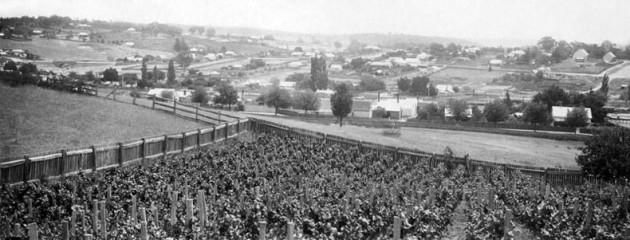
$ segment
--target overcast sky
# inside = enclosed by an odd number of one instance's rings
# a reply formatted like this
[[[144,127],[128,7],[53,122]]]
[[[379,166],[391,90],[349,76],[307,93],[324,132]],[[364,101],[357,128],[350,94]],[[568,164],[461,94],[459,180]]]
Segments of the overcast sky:
[[[627,30],[630,25],[630,1],[624,0],[508,0],[485,0],[481,1],[467,0],[271,0],[248,1],[244,0],[150,0],[108,0],[104,1],[82,0],[0,0],[0,16],[48,16],[53,14],[75,18],[81,18],[105,20],[119,20],[142,23],[156,22],[222,26],[244,26],[304,33],[399,33],[472,39],[490,38],[537,39],[549,35],[557,39],[573,40],[600,43],[605,39],[625,44],[630,42],[630,36]]]

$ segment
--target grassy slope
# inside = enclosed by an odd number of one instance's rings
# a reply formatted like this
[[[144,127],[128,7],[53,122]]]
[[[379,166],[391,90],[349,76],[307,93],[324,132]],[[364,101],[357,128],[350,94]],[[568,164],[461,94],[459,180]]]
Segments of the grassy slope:
[[[471,158],[475,159],[505,163],[546,167],[560,167],[576,169],[575,157],[579,152],[577,148],[583,146],[583,142],[553,140],[483,133],[429,129],[413,128],[403,128],[401,137],[395,138],[382,136],[382,129],[360,127],[356,126],[329,126],[302,122],[294,120],[279,119],[271,117],[264,117],[256,116],[254,117],[281,123],[287,125],[341,136],[374,143],[396,146],[414,148],[427,152],[440,153],[448,146],[454,151],[456,156],[462,156],[468,153]]]
[[[0,139],[0,158],[56,150],[112,143],[171,133],[175,133],[204,127],[204,125],[159,112],[93,97],[78,95],[32,87],[11,88],[0,83]]]
[[[53,40],[42,39],[35,37],[33,41],[21,42],[13,41],[4,39],[0,39],[0,48],[19,49],[28,50],[33,53],[41,56],[45,60],[93,60],[106,61],[108,56],[116,58],[122,58],[132,56],[137,53],[143,55],[147,54],[173,56],[168,50],[164,51],[149,50],[145,49],[128,47],[109,44],[91,43],[51,39]]]

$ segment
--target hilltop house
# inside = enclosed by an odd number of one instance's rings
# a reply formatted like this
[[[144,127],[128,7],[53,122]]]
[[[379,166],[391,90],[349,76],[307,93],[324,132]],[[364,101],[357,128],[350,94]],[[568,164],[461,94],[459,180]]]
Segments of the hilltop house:
[[[602,58],[605,63],[611,64],[616,62],[616,56],[611,52],[609,52],[602,57],[604,58]]]
[[[588,60],[589,55],[587,51],[584,49],[579,49],[574,53],[572,58],[574,62],[584,62],[587,60]]]
[[[564,123],[566,120],[568,113],[573,110],[577,108],[575,107],[568,107],[556,106],[552,106],[552,116],[554,124],[554,125],[558,123]],[[587,114],[587,122],[590,122],[592,118],[592,113],[590,108],[584,108]]]

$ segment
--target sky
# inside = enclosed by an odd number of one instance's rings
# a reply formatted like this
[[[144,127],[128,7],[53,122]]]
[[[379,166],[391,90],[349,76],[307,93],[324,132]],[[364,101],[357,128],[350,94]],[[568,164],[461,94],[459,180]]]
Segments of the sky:
[[[630,23],[628,12],[630,0],[472,0],[273,0],[252,1],[248,0],[108,0],[104,1],[86,0],[0,0],[0,17],[60,15],[78,19],[126,21],[141,23],[152,22],[190,24],[206,26],[251,27],[302,33],[346,34],[357,33],[371,33],[414,34],[426,36],[454,37],[468,39],[539,39],[544,36],[551,36],[556,39],[597,43],[607,40],[623,44],[630,43],[630,36],[626,30]]]

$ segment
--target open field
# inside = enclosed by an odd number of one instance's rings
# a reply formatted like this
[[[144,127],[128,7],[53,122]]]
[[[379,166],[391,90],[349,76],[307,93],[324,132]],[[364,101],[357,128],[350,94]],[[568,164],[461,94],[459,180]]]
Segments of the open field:
[[[123,58],[137,54],[142,55],[164,55],[170,58],[173,54],[171,52],[150,50],[114,45],[95,43],[71,41],[64,40],[33,38],[32,41],[21,42],[3,39],[0,39],[0,48],[18,49],[29,50],[31,53],[39,55],[45,60],[75,60],[95,60],[106,61],[108,57],[115,58]]]
[[[496,86],[486,86],[491,84],[494,79],[502,77],[507,72],[499,71],[494,71],[470,69],[454,68],[447,68],[428,76],[434,84],[450,84],[456,86],[465,91],[471,91],[474,89],[476,93],[483,93],[487,91],[494,92]],[[506,88],[501,88],[498,92],[504,92]]]
[[[280,119],[271,117],[257,116],[254,117],[280,123],[293,127],[297,127],[364,141],[387,145],[414,148],[428,152],[441,153],[448,146],[454,151],[455,155],[461,157],[467,154],[474,159],[506,163],[544,167],[558,167],[574,169],[579,168],[574,160],[579,152],[578,147],[584,146],[582,142],[572,141],[563,141],[483,133],[429,129],[405,128],[401,129],[402,135],[398,138],[386,137],[382,135],[382,129],[361,127],[348,125],[344,127],[323,125],[303,122],[295,120]]]
[[[26,87],[12,88],[0,83],[0,140],[0,158],[35,153],[110,143],[202,128],[204,124],[194,122],[160,112],[102,99],[94,97],[72,94],[33,87]]]
[[[595,59],[582,63],[575,63],[572,59],[568,59],[564,61],[550,66],[551,71],[556,72],[576,73],[593,74],[598,74],[607,69],[615,65],[613,64],[608,64],[604,63],[601,59]]]

